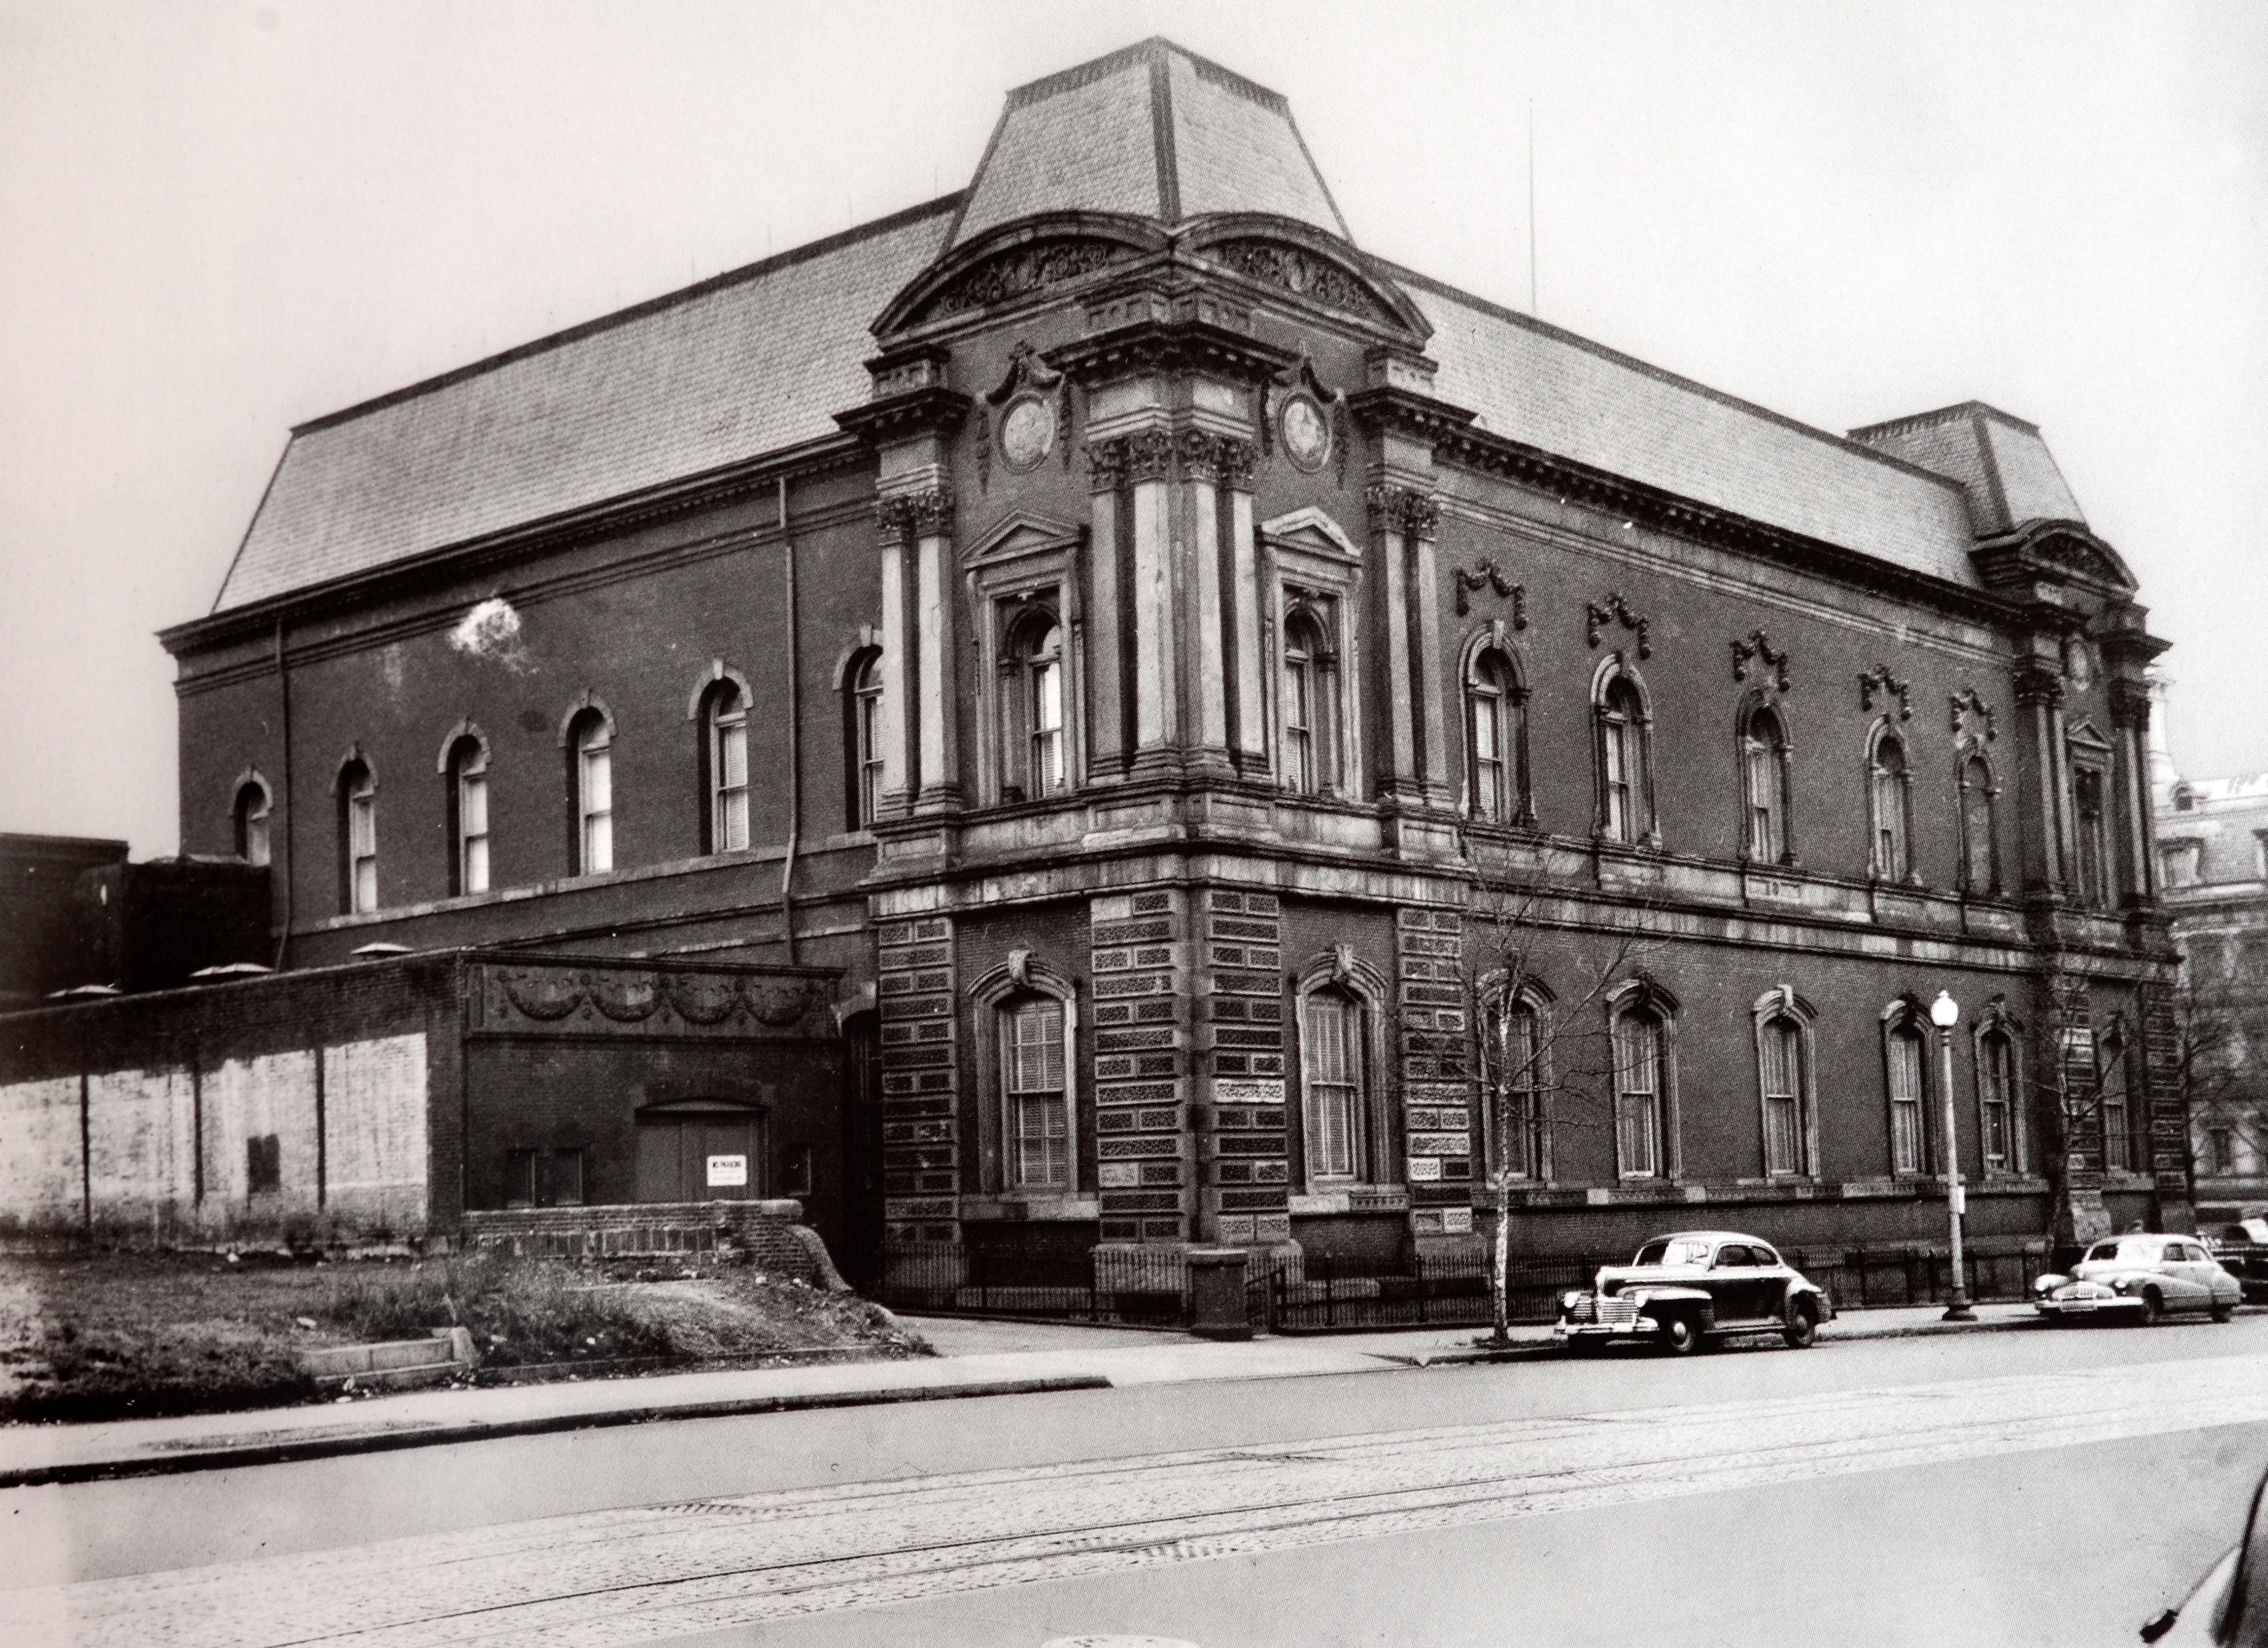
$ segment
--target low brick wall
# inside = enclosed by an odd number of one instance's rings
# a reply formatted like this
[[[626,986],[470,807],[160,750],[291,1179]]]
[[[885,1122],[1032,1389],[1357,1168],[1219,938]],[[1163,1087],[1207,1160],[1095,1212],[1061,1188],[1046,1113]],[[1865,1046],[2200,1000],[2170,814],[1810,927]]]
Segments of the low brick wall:
[[[745,1251],[758,1269],[833,1290],[848,1290],[818,1234],[803,1223],[803,1204],[792,1199],[759,1201],[633,1204],[467,1212],[462,1218],[462,1240],[468,1249],[504,1251],[516,1256],[578,1260],[711,1254],[734,1247]]]

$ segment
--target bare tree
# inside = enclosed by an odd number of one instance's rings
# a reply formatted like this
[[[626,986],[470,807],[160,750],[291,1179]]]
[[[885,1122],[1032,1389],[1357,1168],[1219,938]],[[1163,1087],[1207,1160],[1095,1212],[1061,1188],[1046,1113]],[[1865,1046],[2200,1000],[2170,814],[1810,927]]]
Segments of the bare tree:
[[[1623,984],[1644,977],[1645,962],[1662,947],[1646,920],[1652,905],[1619,906],[1622,920],[1602,935],[1594,920],[1574,920],[1577,891],[1548,883],[1540,871],[1531,877],[1497,883],[1484,877],[1468,915],[1465,991],[1480,1051],[1486,1146],[1484,1181],[1492,1196],[1495,1219],[1491,1269],[1493,1329],[1484,1344],[1508,1345],[1509,1214],[1515,1188],[1525,1180],[1544,1179],[1554,1134],[1616,1127],[1616,1045],[1607,1015],[1596,1009]]]
[[[2255,1164],[2268,1159],[2268,1070],[2262,1062],[2268,1051],[2268,980],[2256,940],[2250,951],[2199,946],[2185,962],[2172,996],[2175,1062],[2173,1075],[2189,1120],[2183,1148],[2192,1197],[2198,1175],[2197,1142],[2225,1133],[2233,1143],[2240,1140]],[[2228,1171],[2208,1162],[2207,1172]]]

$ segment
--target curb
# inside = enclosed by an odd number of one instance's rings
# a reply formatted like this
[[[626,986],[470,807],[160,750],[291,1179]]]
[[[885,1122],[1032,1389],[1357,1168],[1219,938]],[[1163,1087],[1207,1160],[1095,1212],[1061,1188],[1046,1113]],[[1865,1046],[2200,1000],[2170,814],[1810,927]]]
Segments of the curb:
[[[749,1398],[556,1415],[528,1419],[462,1423],[409,1430],[202,1449],[161,1455],[0,1469],[0,1489],[62,1485],[316,1460],[490,1439],[657,1423],[906,1402],[1113,1388],[1110,1380],[1100,1375],[1079,1375],[943,1386]]]

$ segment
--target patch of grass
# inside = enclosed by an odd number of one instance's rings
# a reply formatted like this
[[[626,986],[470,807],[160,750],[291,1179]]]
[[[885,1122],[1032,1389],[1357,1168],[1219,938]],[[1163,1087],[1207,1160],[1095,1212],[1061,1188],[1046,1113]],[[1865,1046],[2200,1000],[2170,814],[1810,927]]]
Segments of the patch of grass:
[[[661,1361],[685,1367],[718,1360],[748,1361],[778,1350],[835,1349],[848,1356],[927,1355],[928,1346],[867,1302],[756,1275],[744,1267],[703,1277],[624,1284],[577,1266],[474,1254],[427,1260],[326,1264],[245,1260],[195,1253],[94,1253],[0,1258],[0,1421],[89,1420],[281,1405],[313,1399],[319,1393],[298,1366],[298,1353],[315,1346],[424,1337],[431,1329],[460,1324],[471,1330],[487,1367],[534,1367],[588,1362]]]

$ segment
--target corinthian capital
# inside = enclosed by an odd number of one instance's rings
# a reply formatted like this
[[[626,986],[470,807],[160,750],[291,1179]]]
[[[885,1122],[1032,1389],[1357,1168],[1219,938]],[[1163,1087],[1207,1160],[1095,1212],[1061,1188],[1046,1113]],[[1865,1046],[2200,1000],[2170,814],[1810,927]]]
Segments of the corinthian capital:
[[[1125,484],[1128,469],[1127,442],[1122,437],[1091,442],[1086,448],[1090,491],[1096,493],[1115,492]]]
[[[1374,528],[1416,537],[1432,538],[1438,531],[1439,505],[1432,494],[1408,487],[1386,484],[1373,484],[1365,491]]]
[[[877,521],[884,536],[900,543],[909,543],[918,538],[951,536],[954,528],[955,499],[951,485],[942,484],[921,490],[888,495],[876,500]]]
[[[1219,482],[1233,491],[1250,491],[1257,460],[1257,453],[1252,442],[1233,438],[1220,438],[1216,445]]]

